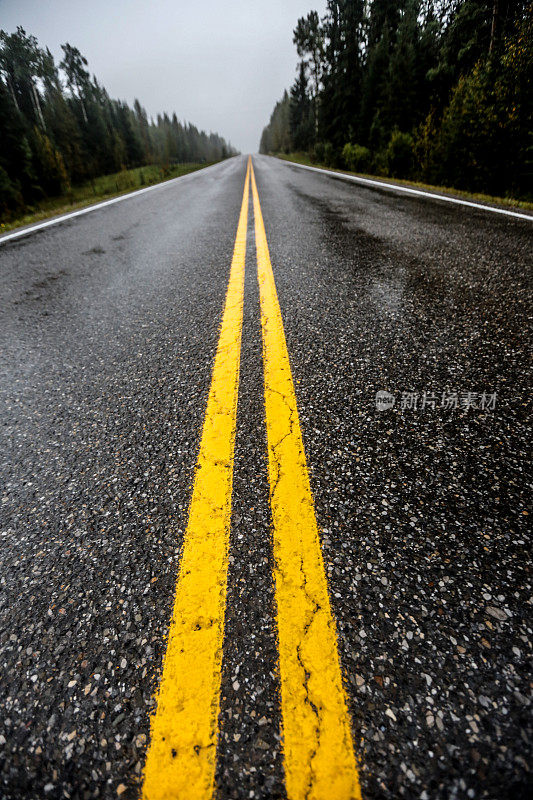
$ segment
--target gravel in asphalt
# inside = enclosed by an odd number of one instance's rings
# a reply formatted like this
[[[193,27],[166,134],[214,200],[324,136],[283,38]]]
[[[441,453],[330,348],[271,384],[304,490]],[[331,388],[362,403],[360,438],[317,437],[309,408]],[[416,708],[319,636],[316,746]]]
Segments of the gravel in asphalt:
[[[261,156],[253,160],[286,334],[351,715],[364,798],[521,800],[531,796],[531,551],[529,535],[531,408],[528,366],[532,223],[343,182]],[[163,188],[0,246],[1,284],[0,321],[0,659],[1,666],[0,795],[6,799],[137,797],[168,628],[196,457],[232,255],[246,162],[239,157]],[[255,255],[250,214],[216,794],[227,799],[284,797],[260,325]],[[375,394],[387,389],[397,401],[390,410],[376,410]],[[494,408],[481,409],[482,393],[496,395]]]

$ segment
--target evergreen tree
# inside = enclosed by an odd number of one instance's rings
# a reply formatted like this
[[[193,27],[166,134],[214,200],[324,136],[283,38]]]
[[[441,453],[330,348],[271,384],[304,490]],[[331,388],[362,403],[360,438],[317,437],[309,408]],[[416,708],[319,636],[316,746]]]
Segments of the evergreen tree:
[[[331,142],[335,147],[340,147],[350,139],[351,133],[358,126],[361,100],[361,92],[363,73],[364,15],[365,0],[328,0],[328,12],[325,25],[327,43],[325,51],[326,56],[323,99],[321,103],[321,130],[324,139]]]
[[[318,127],[318,105],[321,88],[324,56],[324,31],[320,23],[317,11],[311,11],[307,16],[299,19],[293,34],[293,41],[296,46],[298,54],[303,64],[309,71],[311,78],[311,92],[314,130],[316,134]]]
[[[418,76],[416,67],[419,45],[419,28],[418,21],[419,5],[416,0],[409,0],[405,4],[398,25],[394,44],[391,51],[388,67],[386,92],[384,99],[384,120],[388,130],[392,130],[396,127],[403,131],[409,131],[419,120],[419,111],[418,100],[421,88],[417,85]]]
[[[21,210],[24,206],[25,198],[32,198],[35,180],[32,169],[30,148],[27,140],[26,129],[23,118],[14,103],[13,98],[4,83],[0,82],[0,129],[2,133],[0,141],[0,213],[4,214],[10,209]]]
[[[260,149],[260,153],[282,152],[289,153],[291,148],[290,125],[290,101],[288,93],[285,91],[283,97],[276,105],[270,119],[269,125],[265,129],[261,138]]]
[[[159,117],[156,124],[149,120],[137,99],[132,110],[126,103],[111,99],[107,92],[89,72],[87,60],[77,48],[67,43],[62,46],[63,58],[58,68],[50,51],[39,47],[36,39],[19,26],[15,33],[0,32],[0,214],[4,216],[44,197],[68,192],[73,184],[122,169],[156,162],[166,166],[187,161],[205,162],[218,160],[234,154],[234,149],[216,134],[207,134],[190,125],[179,123],[176,115]]]
[[[315,11],[299,19],[292,35],[300,61],[288,104],[287,94],[277,105],[261,138],[261,152],[283,152],[305,148],[319,161],[352,169],[414,178],[490,192],[531,194],[533,147],[533,104],[531,97],[533,50],[533,6],[530,0],[335,0],[328,0],[326,14],[321,23]],[[305,127],[306,104],[309,100],[317,126]]]
[[[312,106],[308,93],[308,81],[305,61],[301,61],[299,65],[298,76],[291,90],[290,99],[289,127],[291,141],[296,150],[307,150],[313,141],[314,125]]]
[[[29,120],[44,127],[40,95],[36,84],[41,75],[42,59],[36,38],[32,35],[28,36],[23,28],[19,26],[14,34],[10,35],[0,30],[0,67],[1,73],[16,108]]]
[[[79,103],[85,123],[89,123],[86,108],[87,96],[90,90],[90,76],[88,70],[85,69],[88,63],[86,58],[82,56],[78,49],[67,43],[61,46],[64,53],[64,57],[60,65],[66,74],[67,84],[73,97],[77,99]]]

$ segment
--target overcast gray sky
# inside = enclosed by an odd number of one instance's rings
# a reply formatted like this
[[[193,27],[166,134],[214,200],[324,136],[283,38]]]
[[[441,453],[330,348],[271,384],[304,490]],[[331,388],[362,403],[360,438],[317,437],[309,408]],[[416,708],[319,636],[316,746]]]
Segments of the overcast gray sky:
[[[292,40],[292,31],[298,18],[314,8],[324,14],[326,1],[300,0],[140,0],[0,0],[0,27],[12,33],[18,24],[37,37],[41,46],[47,45],[58,59],[61,54],[60,45],[68,41],[87,57],[90,69],[113,97],[131,102],[137,96],[150,115],[167,110],[207,131],[217,131],[243,152],[257,152],[262,127],[267,123],[275,102],[294,80],[297,57]]]

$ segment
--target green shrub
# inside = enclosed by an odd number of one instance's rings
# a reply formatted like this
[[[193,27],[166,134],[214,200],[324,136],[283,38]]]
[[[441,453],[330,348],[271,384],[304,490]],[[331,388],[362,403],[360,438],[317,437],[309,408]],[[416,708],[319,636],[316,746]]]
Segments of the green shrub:
[[[435,111],[432,110],[418,128],[415,136],[414,149],[416,164],[416,178],[425,181],[423,182],[437,184],[442,177],[439,171],[439,167],[442,163],[442,157],[439,146],[439,133],[438,122]]]
[[[381,176],[385,177],[389,175],[389,171],[386,151],[379,151],[374,154],[372,166],[372,172],[377,176]]]
[[[335,166],[335,153],[333,145],[331,142],[326,142],[324,145],[324,157],[323,161],[326,166],[331,167]]]
[[[370,150],[367,148],[357,144],[346,143],[342,151],[342,157],[345,167],[351,171],[368,173],[371,169],[372,157]]]
[[[312,160],[318,163],[324,163],[324,144],[321,142],[317,142],[314,147],[312,156]]]
[[[402,132],[397,129],[393,131],[386,150],[386,156],[388,172],[390,176],[400,178],[407,178],[412,175],[414,167],[414,141],[412,136],[408,133]]]

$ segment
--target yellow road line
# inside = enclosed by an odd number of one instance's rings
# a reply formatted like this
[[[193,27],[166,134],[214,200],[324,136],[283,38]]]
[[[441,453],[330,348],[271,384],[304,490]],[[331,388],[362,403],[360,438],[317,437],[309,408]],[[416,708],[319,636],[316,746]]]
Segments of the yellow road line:
[[[235,432],[241,341],[250,165],[249,161],[246,177],[228,288],[203,429],[167,647],[157,702],[157,710],[151,721],[151,739],[144,773],[143,796],[144,800],[205,800],[212,796],[214,783],[226,593]]]
[[[271,504],[274,528],[275,580],[279,640],[284,760],[288,800],[355,800],[361,798],[357,767],[345,694],[343,688],[335,627],[328,592],[285,337],[253,167],[251,172],[263,339],[264,381]]]

